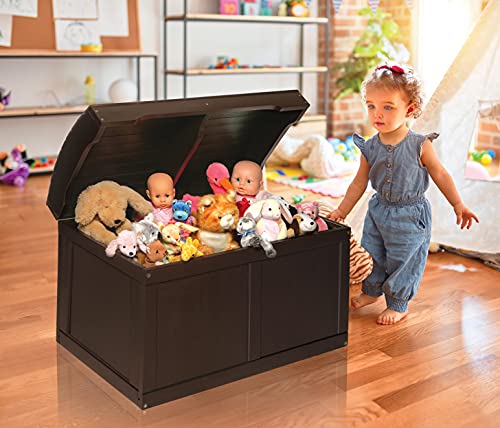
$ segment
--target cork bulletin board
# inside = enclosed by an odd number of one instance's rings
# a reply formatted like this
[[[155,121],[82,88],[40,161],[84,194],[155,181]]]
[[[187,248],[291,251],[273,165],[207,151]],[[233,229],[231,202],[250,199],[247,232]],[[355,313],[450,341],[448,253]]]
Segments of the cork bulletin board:
[[[38,0],[38,15],[36,18],[17,16],[13,17],[11,47],[0,47],[0,53],[6,53],[13,50],[18,51],[26,50],[33,51],[56,51],[55,27],[53,15],[52,0]],[[128,13],[129,33],[127,37],[114,37],[102,36],[101,41],[104,51],[140,51],[141,47],[140,42],[139,20],[138,13],[138,0],[127,0]]]

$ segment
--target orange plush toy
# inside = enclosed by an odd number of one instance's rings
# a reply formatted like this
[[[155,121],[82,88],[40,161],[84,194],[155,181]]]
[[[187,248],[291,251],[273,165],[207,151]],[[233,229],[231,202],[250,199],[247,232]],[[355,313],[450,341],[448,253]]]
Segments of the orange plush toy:
[[[238,244],[233,238],[232,231],[235,230],[239,216],[238,208],[236,204],[236,191],[230,190],[225,194],[211,194],[202,196],[198,203],[197,212],[197,222],[199,229],[196,236],[201,244],[199,248],[203,254],[207,254],[240,248]]]

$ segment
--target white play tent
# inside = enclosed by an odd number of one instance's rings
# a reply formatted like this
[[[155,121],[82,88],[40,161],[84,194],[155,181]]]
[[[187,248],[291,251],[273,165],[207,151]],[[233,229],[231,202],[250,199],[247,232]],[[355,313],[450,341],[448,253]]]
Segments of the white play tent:
[[[420,133],[437,132],[441,135],[435,142],[435,148],[440,159],[452,176],[464,201],[480,217],[480,224],[474,224],[470,231],[461,231],[454,223],[455,217],[452,209],[435,185],[431,185],[428,195],[433,207],[433,223],[432,240],[448,246],[490,254],[490,259],[500,256],[500,196],[500,181],[481,181],[464,178],[464,172],[470,143],[474,133],[480,108],[489,102],[492,107],[498,106],[500,95],[500,1],[490,1],[452,65],[445,75],[413,129]]]

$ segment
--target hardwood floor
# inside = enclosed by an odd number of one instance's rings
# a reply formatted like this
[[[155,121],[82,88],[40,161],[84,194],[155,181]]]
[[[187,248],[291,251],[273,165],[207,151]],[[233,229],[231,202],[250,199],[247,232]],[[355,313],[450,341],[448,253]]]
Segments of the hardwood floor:
[[[57,261],[57,237],[56,222],[45,205],[49,176],[29,177],[25,188],[0,186],[0,226],[2,241],[0,252],[0,422],[1,428],[38,427],[213,427],[284,428],[323,427],[490,427],[497,426],[500,418],[499,369],[500,273],[476,261],[445,253],[430,255],[419,293],[411,304],[409,317],[397,326],[380,326],[375,323],[376,316],[385,307],[382,301],[350,314],[348,347],[184,398],[143,412],[55,342],[55,325]],[[460,264],[470,269],[464,273],[441,269],[443,264]],[[295,192],[271,186],[269,190],[280,191],[289,196]]]

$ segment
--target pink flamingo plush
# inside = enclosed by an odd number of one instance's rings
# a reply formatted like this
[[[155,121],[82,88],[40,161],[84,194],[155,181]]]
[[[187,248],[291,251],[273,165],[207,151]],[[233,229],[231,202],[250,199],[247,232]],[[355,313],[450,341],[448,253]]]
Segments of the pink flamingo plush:
[[[206,171],[207,180],[214,194],[224,194],[230,189],[235,190],[230,181],[230,175],[228,170],[226,166],[218,162],[214,162],[209,165]],[[192,201],[192,212],[196,212],[197,204],[201,196],[196,196],[188,194],[183,195],[183,201]]]

